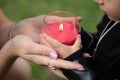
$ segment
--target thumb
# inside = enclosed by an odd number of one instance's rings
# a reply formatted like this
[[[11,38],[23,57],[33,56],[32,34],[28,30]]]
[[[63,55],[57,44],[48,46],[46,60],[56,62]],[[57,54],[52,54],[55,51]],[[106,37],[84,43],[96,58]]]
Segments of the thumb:
[[[81,35],[78,35],[76,39],[74,44],[72,45],[76,48],[81,48],[82,46]]]
[[[81,22],[83,18],[81,17],[77,17],[77,21],[80,22]]]

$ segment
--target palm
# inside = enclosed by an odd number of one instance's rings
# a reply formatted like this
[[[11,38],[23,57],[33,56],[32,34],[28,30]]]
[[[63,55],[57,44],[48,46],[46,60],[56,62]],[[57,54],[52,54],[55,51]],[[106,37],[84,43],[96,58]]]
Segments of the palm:
[[[15,26],[14,28],[13,26],[12,33],[13,38],[15,35],[21,34],[24,34],[28,36],[35,42],[39,43],[39,36],[42,31],[42,27],[44,26],[43,19],[44,16],[40,16],[38,17],[32,18],[24,20],[20,22],[16,25]]]

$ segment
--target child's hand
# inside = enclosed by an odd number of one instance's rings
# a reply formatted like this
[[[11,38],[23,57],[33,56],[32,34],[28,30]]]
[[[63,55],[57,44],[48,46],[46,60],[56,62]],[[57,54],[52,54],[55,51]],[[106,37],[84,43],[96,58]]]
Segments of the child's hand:
[[[65,58],[73,53],[78,50],[82,47],[81,43],[81,39],[80,35],[78,35],[76,40],[74,44],[71,46],[65,45],[58,41],[45,34],[40,35],[41,39],[40,37],[41,42],[40,40],[41,44],[42,44],[46,45],[52,48],[57,51],[57,52],[59,55],[59,57],[63,59],[64,58]]]

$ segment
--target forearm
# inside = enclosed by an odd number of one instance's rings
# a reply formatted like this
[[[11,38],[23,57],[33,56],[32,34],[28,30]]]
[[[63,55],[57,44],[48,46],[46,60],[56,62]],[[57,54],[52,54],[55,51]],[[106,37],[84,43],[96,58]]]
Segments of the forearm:
[[[5,15],[1,9],[0,10],[0,27],[4,25],[9,25],[10,25],[14,23],[8,19],[6,15]],[[8,23],[9,23],[10,24],[8,24]]]
[[[9,39],[9,30],[10,28],[14,23],[7,18],[4,14],[0,8],[0,40],[1,38],[0,43],[0,48],[2,48],[2,47]]]
[[[3,80],[4,80],[5,76],[6,78],[7,73],[13,64],[17,57],[11,54],[13,53],[9,52],[11,51],[9,50],[8,49],[9,46],[5,47],[3,47],[0,51],[0,79]]]

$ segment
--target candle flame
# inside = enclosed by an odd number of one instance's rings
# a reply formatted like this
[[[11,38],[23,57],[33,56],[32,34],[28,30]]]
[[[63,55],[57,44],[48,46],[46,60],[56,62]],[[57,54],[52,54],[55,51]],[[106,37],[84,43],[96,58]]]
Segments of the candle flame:
[[[63,24],[60,24],[59,29],[61,31],[63,31],[64,27]]]

